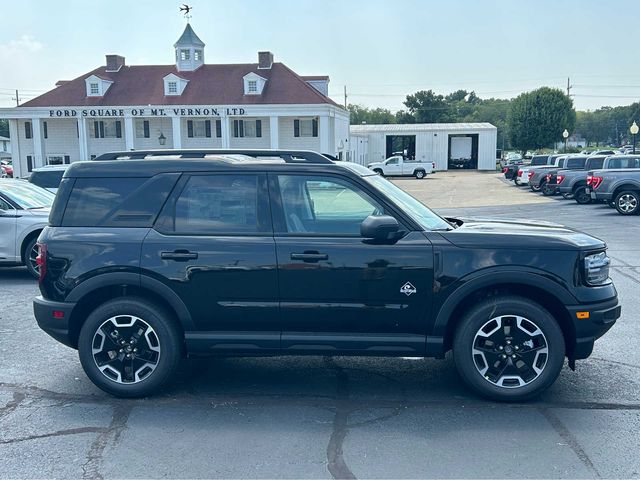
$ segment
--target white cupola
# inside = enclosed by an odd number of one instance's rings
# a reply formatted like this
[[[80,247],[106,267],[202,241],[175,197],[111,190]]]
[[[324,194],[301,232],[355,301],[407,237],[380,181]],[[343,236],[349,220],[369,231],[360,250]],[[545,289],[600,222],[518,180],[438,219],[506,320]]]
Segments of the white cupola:
[[[205,44],[201,41],[188,22],[184,31],[178,41],[174,44],[176,60],[176,67],[178,71],[193,71],[204,64],[204,50]]]

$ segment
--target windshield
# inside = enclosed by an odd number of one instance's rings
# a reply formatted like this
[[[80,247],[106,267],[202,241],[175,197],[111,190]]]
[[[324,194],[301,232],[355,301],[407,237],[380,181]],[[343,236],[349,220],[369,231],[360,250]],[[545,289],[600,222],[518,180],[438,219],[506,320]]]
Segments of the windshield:
[[[452,226],[442,218],[436,214],[423,204],[389,181],[378,175],[371,175],[362,177],[375,188],[390,197],[393,201],[396,204],[422,227],[426,230],[451,230]]]
[[[52,205],[55,195],[48,191],[19,180],[4,182],[0,184],[0,191],[10,199],[24,209],[48,208]]]

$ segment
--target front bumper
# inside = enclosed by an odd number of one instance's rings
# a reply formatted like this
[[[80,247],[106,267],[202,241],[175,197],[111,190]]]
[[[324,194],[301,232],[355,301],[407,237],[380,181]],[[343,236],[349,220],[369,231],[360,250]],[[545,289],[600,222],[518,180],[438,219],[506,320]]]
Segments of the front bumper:
[[[72,312],[76,304],[64,302],[55,302],[45,299],[41,296],[37,296],[33,301],[34,313],[37,322],[40,328],[56,340],[72,348],[76,348],[75,336],[71,335],[70,320]]]
[[[621,315],[621,307],[616,296],[606,301],[592,304],[587,304],[572,306],[568,306],[567,309],[572,319],[575,330],[576,341],[574,345],[569,347],[567,352],[570,358],[575,359],[586,359],[592,352],[595,340],[599,338],[607,332]]]

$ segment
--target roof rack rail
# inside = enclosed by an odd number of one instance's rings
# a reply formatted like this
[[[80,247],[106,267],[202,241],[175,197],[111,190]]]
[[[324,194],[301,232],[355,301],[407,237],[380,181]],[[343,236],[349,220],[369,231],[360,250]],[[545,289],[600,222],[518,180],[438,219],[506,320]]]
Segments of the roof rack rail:
[[[310,151],[298,150],[290,150],[268,149],[264,150],[244,149],[158,149],[156,150],[146,150],[118,151],[105,153],[95,158],[94,161],[113,160],[131,160],[144,159],[151,156],[155,157],[170,156],[180,156],[180,158],[189,159],[205,158],[209,155],[243,155],[257,158],[262,157],[279,157],[287,163],[331,164],[333,161],[319,153]]]

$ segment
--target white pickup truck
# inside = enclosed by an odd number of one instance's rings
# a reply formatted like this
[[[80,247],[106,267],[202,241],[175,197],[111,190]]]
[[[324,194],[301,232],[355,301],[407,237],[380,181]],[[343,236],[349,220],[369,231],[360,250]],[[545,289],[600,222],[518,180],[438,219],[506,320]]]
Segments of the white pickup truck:
[[[414,176],[418,179],[422,179],[428,174],[433,173],[435,166],[435,162],[422,162],[407,160],[400,155],[388,157],[385,161],[372,163],[368,165],[368,168],[381,175],[386,176]]]

